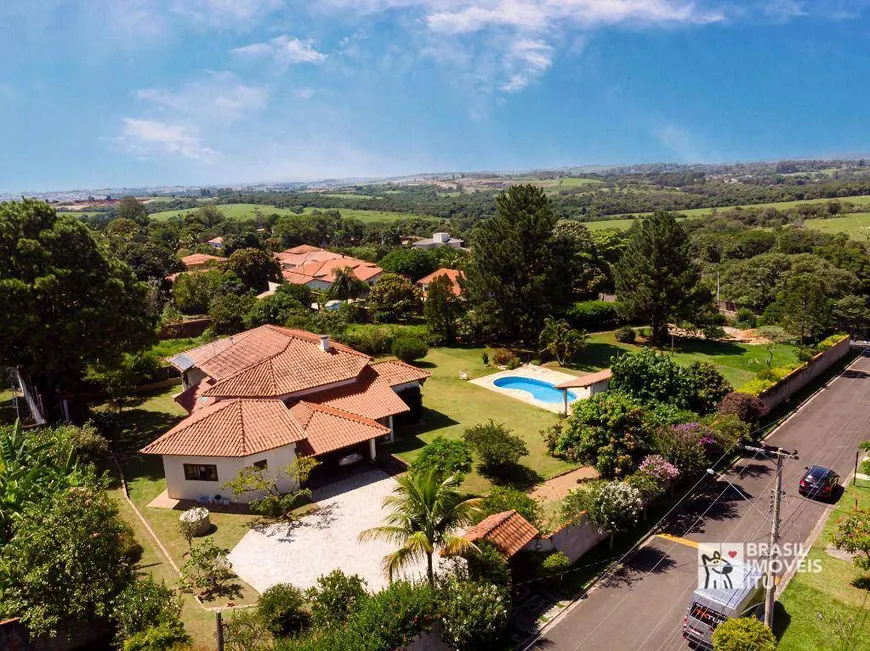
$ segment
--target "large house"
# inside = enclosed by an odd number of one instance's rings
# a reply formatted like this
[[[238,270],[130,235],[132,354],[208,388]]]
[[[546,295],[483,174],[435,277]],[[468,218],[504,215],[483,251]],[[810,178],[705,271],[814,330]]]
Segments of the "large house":
[[[431,374],[399,361],[374,362],[369,356],[310,332],[266,325],[183,352],[169,360],[181,373],[183,391],[174,398],[190,415],[140,452],[162,455],[168,495],[172,499],[196,500],[226,493],[224,485],[248,465],[282,470],[298,456],[311,456],[331,462],[338,457],[361,451],[374,460],[379,442],[392,442],[394,431],[393,417],[411,411],[402,396],[419,405],[421,386]],[[280,490],[292,489],[292,481],[284,476]],[[245,496],[233,496],[234,501],[247,501]]]
[[[346,256],[308,245],[300,245],[274,255],[281,265],[283,279],[288,283],[305,285],[312,289],[325,291],[331,288],[337,269],[349,267],[357,278],[370,286],[375,285],[383,271],[380,267],[373,263]]]

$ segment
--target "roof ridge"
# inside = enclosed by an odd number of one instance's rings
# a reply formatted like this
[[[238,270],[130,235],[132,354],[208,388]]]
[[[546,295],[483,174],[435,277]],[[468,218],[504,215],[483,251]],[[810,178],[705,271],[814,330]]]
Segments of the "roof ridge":
[[[247,456],[247,434],[245,428],[244,401],[239,399],[238,404],[238,411],[237,415],[239,428],[241,433],[241,445],[243,456]]]

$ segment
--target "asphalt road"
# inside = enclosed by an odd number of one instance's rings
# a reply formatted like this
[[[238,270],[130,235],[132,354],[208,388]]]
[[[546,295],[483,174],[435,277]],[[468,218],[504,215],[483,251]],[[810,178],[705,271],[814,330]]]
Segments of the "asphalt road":
[[[573,651],[580,649],[661,651],[690,648],[682,638],[682,622],[691,596],[697,584],[697,548],[690,545],[700,542],[767,542],[770,528],[769,510],[775,474],[775,462],[759,458],[741,460],[726,476],[748,499],[741,497],[728,483],[709,476],[699,488],[700,493],[669,521],[664,531],[682,540],[655,537],[626,562],[624,568],[607,578],[552,625],[532,648]],[[799,451],[800,459],[784,461],[781,543],[804,543],[831,507],[799,496],[796,488],[805,466],[814,464],[832,468],[844,479],[853,469],[857,445],[870,437],[870,357],[861,357],[796,413],[766,440],[769,444]]]

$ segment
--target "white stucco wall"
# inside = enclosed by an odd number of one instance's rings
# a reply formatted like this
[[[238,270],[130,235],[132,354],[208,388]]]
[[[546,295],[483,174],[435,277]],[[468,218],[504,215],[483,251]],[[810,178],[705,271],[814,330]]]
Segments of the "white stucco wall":
[[[242,469],[259,461],[266,460],[268,469],[271,473],[277,473],[292,463],[295,458],[295,445],[285,446],[246,457],[231,457],[162,456],[168,495],[172,499],[196,500],[201,496],[212,498],[217,495],[239,502],[247,502],[255,496],[235,496],[223,485],[228,481],[232,480]],[[185,479],[184,464],[213,465],[217,467],[218,481],[193,481]],[[295,487],[294,482],[282,471],[278,485],[279,491],[288,491]]]

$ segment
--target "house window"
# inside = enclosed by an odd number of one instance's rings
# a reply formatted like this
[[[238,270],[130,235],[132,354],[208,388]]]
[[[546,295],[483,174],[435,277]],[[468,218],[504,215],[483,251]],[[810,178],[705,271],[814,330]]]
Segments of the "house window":
[[[258,461],[253,464],[253,467],[263,470],[267,469],[268,465],[267,460],[263,459],[265,460]]]
[[[218,481],[217,465],[184,464],[185,479],[191,481]]]

